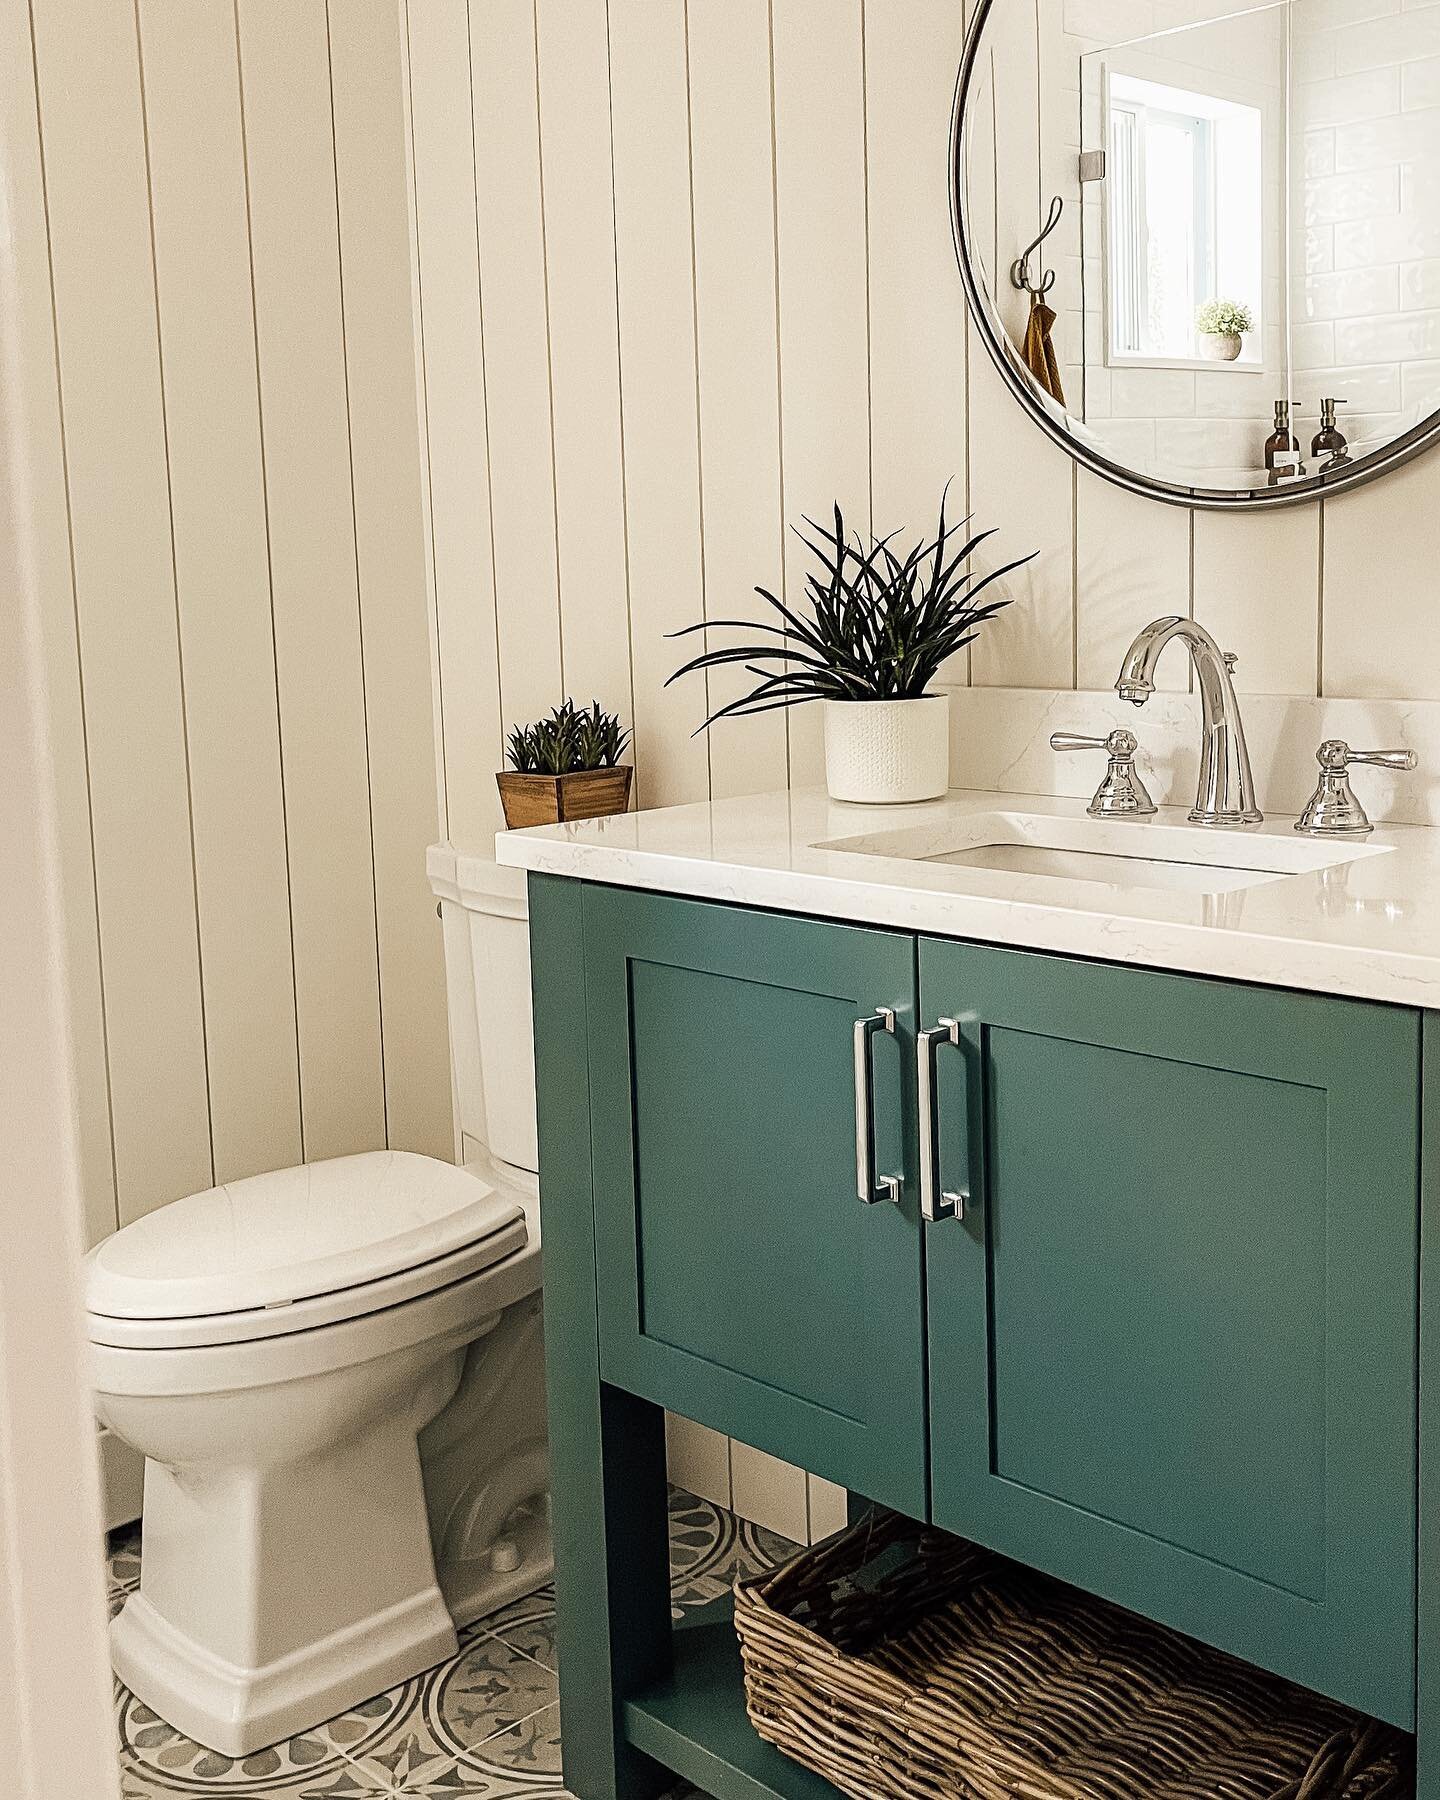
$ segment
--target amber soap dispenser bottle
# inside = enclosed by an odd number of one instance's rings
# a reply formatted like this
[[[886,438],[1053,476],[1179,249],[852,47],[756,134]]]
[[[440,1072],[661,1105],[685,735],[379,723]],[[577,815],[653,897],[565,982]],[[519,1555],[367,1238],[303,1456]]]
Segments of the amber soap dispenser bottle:
[[[1311,449],[1312,457],[1318,460],[1323,459],[1333,466],[1338,461],[1347,460],[1347,440],[1337,427],[1336,408],[1349,402],[1335,398],[1321,398],[1320,429],[1312,440]]]
[[[1285,480],[1294,479],[1302,473],[1298,442],[1290,428],[1290,400],[1279,399],[1274,402],[1274,429],[1264,445],[1264,463],[1271,487]]]

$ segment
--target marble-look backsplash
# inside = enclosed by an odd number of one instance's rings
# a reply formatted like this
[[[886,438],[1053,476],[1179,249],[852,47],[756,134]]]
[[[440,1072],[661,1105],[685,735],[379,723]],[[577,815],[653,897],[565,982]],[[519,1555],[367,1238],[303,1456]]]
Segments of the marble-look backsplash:
[[[1063,730],[1102,737],[1118,725],[1132,730],[1140,741],[1136,764],[1159,804],[1193,804],[1197,780],[1200,732],[1199,695],[1159,692],[1138,709],[1110,690],[1066,691],[1023,688],[952,688],[952,783],[957,786],[1078,797],[1091,795],[1105,772],[1103,752],[1056,753],[1049,746],[1050,733]],[[1259,802],[1268,815],[1299,814],[1314,788],[1318,774],[1315,751],[1325,737],[1342,737],[1357,749],[1412,748],[1419,761],[1413,773],[1363,767],[1352,772],[1356,790],[1374,822],[1440,825],[1440,702],[1339,699],[1245,694],[1240,701]]]

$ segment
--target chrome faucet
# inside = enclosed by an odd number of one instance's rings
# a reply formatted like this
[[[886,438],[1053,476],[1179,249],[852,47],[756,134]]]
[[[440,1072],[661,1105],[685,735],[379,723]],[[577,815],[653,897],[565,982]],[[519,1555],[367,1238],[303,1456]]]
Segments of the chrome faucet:
[[[1231,677],[1235,658],[1221,651],[1213,637],[1199,624],[1185,617],[1169,616],[1155,620],[1140,632],[1125,657],[1116,685],[1116,694],[1140,707],[1154,691],[1153,673],[1160,654],[1173,638],[1180,638],[1189,652],[1200,690],[1202,713],[1202,740],[1197,798],[1188,818],[1198,825],[1234,826],[1260,823],[1263,816],[1257,805],[1239,706]]]

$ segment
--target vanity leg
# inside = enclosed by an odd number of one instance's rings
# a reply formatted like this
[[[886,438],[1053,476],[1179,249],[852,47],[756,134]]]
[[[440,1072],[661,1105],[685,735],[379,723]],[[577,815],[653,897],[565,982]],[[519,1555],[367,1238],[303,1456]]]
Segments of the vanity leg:
[[[1415,1746],[1418,1762],[1416,1800],[1440,1800],[1440,1534],[1440,1445],[1440,1013],[1426,1013],[1419,1068],[1425,1092],[1420,1095],[1420,1442],[1418,1516],[1417,1616],[1418,1624],[1415,1671]]]
[[[1418,1558],[1417,1575],[1417,1800],[1440,1800],[1440,1014],[1426,1013],[1423,1024],[1422,1065],[1419,1344]]]
[[[673,1776],[627,1744],[620,1728],[624,1698],[665,1674],[670,1656],[668,1521],[663,1409],[601,1382],[597,1315],[588,1068],[584,1014],[583,888],[574,881],[532,875],[529,882],[544,1261],[545,1328],[564,1786],[580,1800],[649,1800],[675,1782]]]

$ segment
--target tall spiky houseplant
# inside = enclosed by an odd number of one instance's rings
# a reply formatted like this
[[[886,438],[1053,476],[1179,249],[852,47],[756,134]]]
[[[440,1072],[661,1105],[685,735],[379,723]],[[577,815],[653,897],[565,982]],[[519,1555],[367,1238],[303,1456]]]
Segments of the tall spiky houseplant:
[[[1032,558],[1022,557],[982,575],[969,566],[972,555],[994,532],[971,533],[946,521],[946,491],[935,536],[897,550],[895,533],[867,541],[848,534],[839,503],[829,530],[806,518],[796,533],[815,559],[802,599],[792,606],[762,586],[755,590],[775,613],[775,621],[706,620],[674,634],[676,638],[723,629],[762,635],[704,650],[677,670],[670,681],[700,671],[738,665],[755,678],[755,686],[711,712],[701,726],[817,701],[825,706],[827,784],[833,799],[894,802],[934,798],[948,786],[948,698],[934,688],[942,667],[1012,600],[1001,592],[982,600],[984,592]]]

